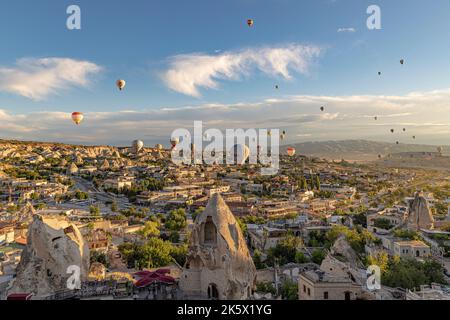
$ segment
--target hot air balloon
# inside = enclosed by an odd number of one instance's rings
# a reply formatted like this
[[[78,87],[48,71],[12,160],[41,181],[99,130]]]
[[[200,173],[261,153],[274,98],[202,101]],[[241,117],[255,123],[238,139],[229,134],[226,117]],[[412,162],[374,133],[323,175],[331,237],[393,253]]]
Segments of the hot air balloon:
[[[323,112],[325,109],[325,107],[323,106],[319,109]]]
[[[125,88],[126,84],[126,81],[124,80],[117,80],[116,83],[117,86],[120,91],[121,91]]]
[[[390,133],[394,133],[394,129],[389,130],[392,132]]]
[[[254,22],[254,20],[253,19],[249,19],[248,18],[247,23],[249,27],[253,26]]]
[[[378,117],[376,116],[373,118],[376,120],[378,120]]]
[[[379,154],[378,157],[380,160],[382,156]]]
[[[406,128],[403,128],[403,132],[407,131],[406,130]]]
[[[137,154],[142,150],[144,146],[144,142],[140,140],[134,140],[132,143],[132,149],[133,153]]]
[[[379,72],[378,71],[378,75],[381,75],[383,73]]]
[[[296,149],[291,147],[290,146],[287,150],[288,157],[289,156],[291,157],[295,155],[296,151]]]
[[[79,125],[83,120],[84,119],[84,115],[82,113],[78,112],[73,112],[72,115],[72,119],[74,123],[75,121],[75,124]]]
[[[397,146],[399,143],[399,141],[396,141]]]
[[[401,65],[403,65],[405,61],[404,59],[401,59],[400,62]]]
[[[234,159],[236,159],[236,163],[239,165],[243,165],[249,157],[250,155],[250,150],[248,146],[241,144],[237,144],[233,146],[233,147],[230,151],[230,152],[233,156]]]
[[[416,136],[411,137],[414,139],[416,139]]]
[[[275,85],[275,89],[279,89],[279,85]]]
[[[172,149],[175,149],[176,147],[179,143],[179,138],[173,138],[170,140],[171,146],[172,144]]]

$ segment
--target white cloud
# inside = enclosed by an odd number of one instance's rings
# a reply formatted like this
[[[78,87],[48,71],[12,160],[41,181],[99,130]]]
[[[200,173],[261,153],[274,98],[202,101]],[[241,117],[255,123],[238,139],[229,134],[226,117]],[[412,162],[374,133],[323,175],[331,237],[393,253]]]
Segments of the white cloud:
[[[337,31],[338,33],[345,32],[352,33],[356,32],[356,29],[352,27],[348,28],[338,28]]]
[[[27,58],[25,59],[19,59],[14,67],[0,67],[0,91],[3,91],[20,95],[33,100],[41,100],[52,94],[56,94],[59,90],[68,88],[72,86],[87,86],[89,82],[89,76],[99,72],[102,68],[94,63],[87,61],[83,61],[66,58],[43,58],[41,59]]]
[[[226,52],[216,55],[210,55],[198,53],[174,56],[170,60],[169,69],[161,76],[169,88],[177,92],[196,97],[200,96],[199,88],[216,89],[219,85],[218,80],[238,80],[243,76],[248,76],[253,70],[258,70],[271,76],[280,76],[286,79],[291,79],[290,69],[303,74],[307,74],[309,67],[313,60],[319,56],[322,50],[316,46],[305,46],[297,44],[291,44],[283,47],[273,48],[268,47],[264,48],[256,48],[233,52]]]
[[[171,132],[177,128],[191,129],[195,120],[202,120],[205,128],[231,129],[236,128],[277,128],[288,131],[286,143],[310,140],[368,139],[373,140],[408,143],[448,144],[450,140],[450,90],[438,90],[395,96],[362,95],[358,96],[296,96],[265,100],[254,102],[227,104],[209,104],[151,110],[127,110],[116,112],[85,112],[85,120],[80,127],[72,123],[70,113],[60,112],[47,112],[18,114],[0,107],[0,128],[2,128],[2,137],[30,140],[41,140],[93,144],[115,144],[124,145],[137,138],[143,139],[149,145],[157,143],[168,143]],[[390,133],[390,128],[396,128],[395,134]],[[375,114],[379,118],[375,122],[373,118]],[[413,141],[411,135],[416,135],[417,139]],[[319,109],[324,105],[324,113]],[[404,127],[408,130],[402,133]]]

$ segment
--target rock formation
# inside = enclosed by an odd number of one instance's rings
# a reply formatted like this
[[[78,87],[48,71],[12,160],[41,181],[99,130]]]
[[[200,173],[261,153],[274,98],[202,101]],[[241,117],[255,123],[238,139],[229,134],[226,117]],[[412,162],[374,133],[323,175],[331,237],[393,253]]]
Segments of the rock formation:
[[[423,229],[434,229],[434,219],[433,217],[427,201],[421,192],[416,192],[414,200],[410,203],[409,208],[409,214],[407,222],[407,227],[414,230]]]
[[[180,280],[180,288],[184,294],[185,298],[241,300],[250,298],[255,285],[256,277],[256,269],[239,226],[229,208],[219,194],[214,194],[210,200],[206,208],[196,219],[192,232],[189,252],[184,270]]]
[[[69,266],[78,266],[80,269],[80,280],[84,281],[87,277],[89,270],[89,249],[77,227],[64,218],[60,217],[44,217],[39,215],[35,215],[32,223],[29,227],[27,245],[22,253],[21,260],[17,268],[17,277],[8,293],[33,293],[35,298],[40,299],[53,294],[57,291],[67,289],[67,281],[72,274],[67,274]]]
[[[67,174],[70,175],[76,174],[78,172],[78,168],[75,163],[73,163],[68,167],[67,172]]]
[[[320,268],[325,273],[332,277],[348,278],[353,282],[360,284],[363,284],[364,279],[358,270],[365,268],[363,264],[356,253],[351,247],[343,235],[338,238],[330,249],[330,251],[322,262]]]

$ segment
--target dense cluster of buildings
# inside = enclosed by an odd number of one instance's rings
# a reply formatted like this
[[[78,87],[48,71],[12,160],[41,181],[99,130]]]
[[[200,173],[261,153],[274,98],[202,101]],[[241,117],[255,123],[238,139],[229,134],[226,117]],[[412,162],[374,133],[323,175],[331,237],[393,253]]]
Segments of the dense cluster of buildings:
[[[385,253],[388,257],[412,258],[421,261],[434,258],[446,271],[449,267],[450,216],[436,211],[444,205],[448,207],[449,199],[436,198],[431,191],[395,195],[400,188],[407,188],[421,178],[417,171],[354,165],[300,156],[282,157],[280,172],[275,176],[260,176],[259,166],[247,165],[176,166],[170,162],[168,151],[160,149],[144,149],[138,152],[125,148],[12,144],[2,147],[1,154],[6,161],[0,167],[0,299],[12,294],[45,299],[112,297],[120,299],[261,299],[285,297],[282,287],[295,284],[298,300],[408,299],[448,298],[445,284],[400,291],[386,286],[374,291],[367,288],[367,266],[362,263],[364,257]],[[144,245],[148,239],[144,234],[147,223],[157,221],[158,236],[178,247],[184,243],[188,248],[183,265],[176,262],[156,268],[141,268],[131,265],[120,248],[123,244]],[[74,293],[63,286],[68,275],[62,271],[72,260],[84,265],[82,286]],[[350,239],[343,234],[329,244],[327,238],[335,230],[356,230],[367,233],[375,240],[366,242],[360,251],[356,253]],[[282,263],[276,254],[292,236],[296,239],[296,260]],[[31,253],[54,261],[52,266],[43,271],[43,279],[34,279]],[[186,224],[175,233],[164,224],[173,210],[183,209]],[[70,249],[75,257],[68,258],[60,254],[60,249],[71,245],[78,243]],[[88,266],[93,256],[103,258]],[[48,288],[47,292],[34,292],[40,287]],[[434,186],[446,180],[436,178]],[[25,281],[31,281],[29,291]],[[46,226],[44,231],[35,228]]]

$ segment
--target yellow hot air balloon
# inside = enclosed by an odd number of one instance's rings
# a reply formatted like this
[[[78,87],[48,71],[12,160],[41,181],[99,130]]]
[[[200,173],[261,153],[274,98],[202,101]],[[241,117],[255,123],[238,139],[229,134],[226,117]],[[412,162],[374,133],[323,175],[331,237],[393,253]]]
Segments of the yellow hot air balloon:
[[[120,91],[121,91],[125,88],[126,84],[126,81],[124,80],[117,80],[116,84]]]
[[[83,121],[84,117],[84,115],[82,113],[78,112],[73,112],[72,115],[72,119],[74,123],[78,125]]]

